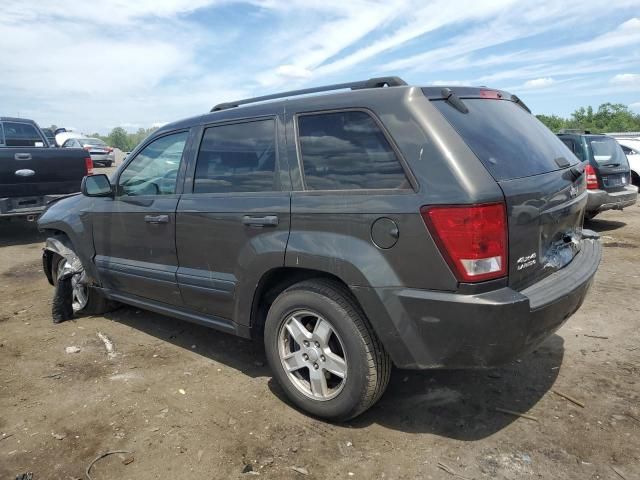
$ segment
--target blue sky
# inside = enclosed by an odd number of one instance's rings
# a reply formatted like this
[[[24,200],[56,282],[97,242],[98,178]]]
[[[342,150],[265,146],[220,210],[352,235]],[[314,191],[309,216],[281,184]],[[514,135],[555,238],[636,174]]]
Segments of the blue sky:
[[[226,0],[69,0],[63,1],[4,0],[0,17],[0,36],[3,48],[0,57],[0,115],[19,115],[36,119],[43,127],[53,123],[85,131],[105,133],[118,124],[134,130],[205,112],[218,102],[291,89],[386,75],[399,75],[412,84],[486,85],[515,92],[537,113],[567,115],[581,105],[597,105],[607,101],[627,104],[640,113],[640,0],[618,0],[606,3],[591,0],[537,1],[493,0],[387,0],[383,1],[287,0],[242,1]]]

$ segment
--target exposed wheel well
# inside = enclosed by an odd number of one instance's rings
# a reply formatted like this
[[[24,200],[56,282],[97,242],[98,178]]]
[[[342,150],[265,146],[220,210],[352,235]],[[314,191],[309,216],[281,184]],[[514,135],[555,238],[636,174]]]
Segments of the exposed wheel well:
[[[269,308],[278,295],[291,286],[304,280],[317,279],[323,278],[332,280],[344,289],[345,293],[349,295],[359,304],[347,285],[338,277],[329,273],[316,270],[290,267],[280,267],[272,270],[266,273],[261,279],[255,291],[251,312],[251,317],[250,321],[252,337],[257,338],[263,335],[265,322]]]
[[[632,170],[631,172],[632,176],[632,184],[637,186],[640,187],[640,175],[636,172]]]

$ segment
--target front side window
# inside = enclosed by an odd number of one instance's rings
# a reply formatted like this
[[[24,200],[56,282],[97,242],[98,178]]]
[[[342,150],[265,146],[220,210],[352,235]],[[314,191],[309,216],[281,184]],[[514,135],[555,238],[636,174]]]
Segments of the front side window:
[[[380,128],[368,113],[361,111],[344,111],[338,112],[302,115],[298,117],[298,132],[300,152],[304,169],[305,186],[309,190],[397,189],[407,189],[411,188],[397,155]]]
[[[32,125],[27,123],[13,122],[3,122],[4,130],[5,143],[7,147],[44,147],[45,145],[43,140],[36,128]]]
[[[193,188],[193,193],[263,192],[279,190],[275,173],[276,165],[276,146],[275,123],[274,119],[268,119],[251,122],[210,127],[205,130],[198,155]]]
[[[120,175],[118,186],[118,194],[126,196],[149,195],[169,195],[175,193],[177,177],[186,141],[188,136],[188,132],[181,132],[158,138],[142,149]]]

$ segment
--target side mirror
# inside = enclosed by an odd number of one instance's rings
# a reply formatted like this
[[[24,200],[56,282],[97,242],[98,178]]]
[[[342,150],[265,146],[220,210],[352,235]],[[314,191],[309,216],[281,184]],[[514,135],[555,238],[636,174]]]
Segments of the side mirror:
[[[81,186],[81,191],[83,195],[90,197],[104,197],[112,195],[112,188],[108,176],[104,174],[97,174],[95,175],[85,176],[82,181]]]

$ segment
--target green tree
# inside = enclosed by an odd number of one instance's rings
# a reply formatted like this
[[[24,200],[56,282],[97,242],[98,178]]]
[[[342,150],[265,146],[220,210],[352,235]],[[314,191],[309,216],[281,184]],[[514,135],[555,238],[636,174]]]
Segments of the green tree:
[[[633,113],[626,105],[622,104],[605,103],[600,105],[595,112],[591,106],[577,108],[567,119],[554,115],[537,115],[537,118],[551,130],[556,132],[562,128],[585,130],[595,133],[615,132],[636,131],[640,131],[640,114]]]
[[[107,143],[111,146],[119,149],[123,151],[130,151],[132,147],[129,135],[124,128],[120,127],[116,127],[112,129],[107,138]]]
[[[566,119],[563,118],[556,115],[546,115],[540,114],[535,116],[552,131],[555,132],[559,131],[561,129],[566,127]]]

